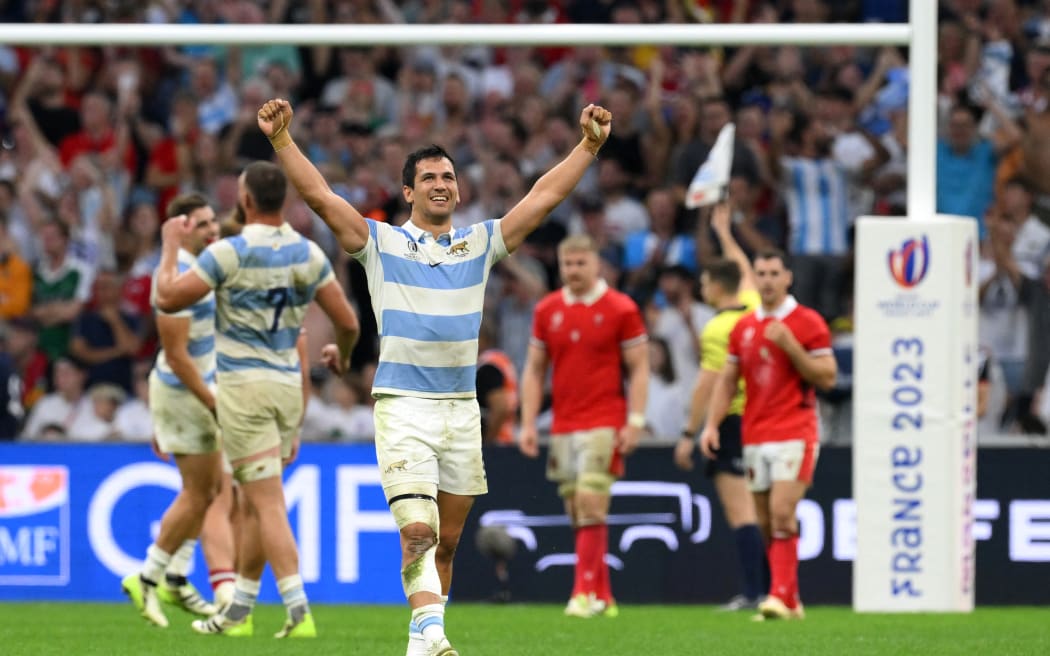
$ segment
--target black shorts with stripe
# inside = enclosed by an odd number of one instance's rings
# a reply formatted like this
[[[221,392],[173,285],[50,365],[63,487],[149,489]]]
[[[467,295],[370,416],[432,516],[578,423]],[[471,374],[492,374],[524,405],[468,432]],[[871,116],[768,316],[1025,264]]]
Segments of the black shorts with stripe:
[[[741,425],[741,415],[728,414],[719,426],[719,435],[720,447],[714,460],[707,460],[705,467],[705,474],[708,478],[712,478],[720,472],[743,477],[745,473],[742,454]]]

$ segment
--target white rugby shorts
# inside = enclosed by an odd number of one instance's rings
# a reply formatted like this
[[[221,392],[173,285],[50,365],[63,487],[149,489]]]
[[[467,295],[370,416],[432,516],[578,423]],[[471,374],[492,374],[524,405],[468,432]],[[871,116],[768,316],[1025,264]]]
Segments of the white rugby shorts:
[[[452,494],[474,496],[487,493],[488,489],[482,454],[482,442],[479,406],[475,398],[431,399],[402,396],[383,396],[377,399],[374,410],[376,450],[381,480],[387,499],[406,493],[436,494],[438,490]]]
[[[193,393],[184,388],[175,388],[161,382],[155,371],[149,376],[149,388],[150,408],[155,437],[161,452],[182,455],[213,453],[221,448],[215,416]]]

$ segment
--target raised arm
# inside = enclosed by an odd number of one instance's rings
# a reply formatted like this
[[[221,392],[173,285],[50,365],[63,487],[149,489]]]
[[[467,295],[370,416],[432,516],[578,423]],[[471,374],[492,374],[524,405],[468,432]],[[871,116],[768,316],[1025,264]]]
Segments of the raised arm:
[[[192,232],[196,224],[189,221],[185,214],[167,220],[162,228],[162,254],[156,277],[156,306],[160,311],[172,313],[185,309],[205,296],[211,291],[211,287],[191,269],[179,275],[177,266],[178,252],[183,239]]]
[[[723,202],[715,206],[712,213],[711,224],[720,244],[724,258],[736,263],[741,273],[741,279],[739,291],[752,291],[757,288],[750,260],[733,236],[730,217],[731,211],[729,203]]]
[[[331,230],[344,250],[350,253],[361,251],[368,242],[369,232],[367,224],[363,216],[345,200],[333,192],[318,170],[302,153],[292,139],[289,129],[293,113],[290,103],[282,99],[274,99],[265,103],[258,113],[258,125],[274,147],[279,161],[286,174],[310,208],[321,217]]]
[[[580,143],[565,158],[537,180],[532,189],[503,218],[501,223],[503,240],[509,253],[514,251],[532,231],[538,228],[549,213],[571,193],[595,158],[599,150],[610,134],[612,117],[610,111],[595,105],[589,105],[581,111],[580,125],[583,136]],[[591,127],[592,118],[599,125],[601,135],[596,134]]]

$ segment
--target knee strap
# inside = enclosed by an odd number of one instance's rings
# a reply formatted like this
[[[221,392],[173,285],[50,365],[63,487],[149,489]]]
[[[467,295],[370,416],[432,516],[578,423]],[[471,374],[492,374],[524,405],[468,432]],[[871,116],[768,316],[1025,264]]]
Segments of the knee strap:
[[[236,480],[243,483],[267,479],[273,477],[281,477],[282,469],[281,459],[276,456],[268,456],[247,462],[234,466],[233,475]]]

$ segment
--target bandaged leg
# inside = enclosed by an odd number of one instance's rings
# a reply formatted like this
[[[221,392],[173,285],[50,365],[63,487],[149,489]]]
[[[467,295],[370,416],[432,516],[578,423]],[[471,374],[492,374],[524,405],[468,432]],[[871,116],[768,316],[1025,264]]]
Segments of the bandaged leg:
[[[241,461],[233,467],[233,475],[236,480],[241,483],[248,483],[274,477],[280,477],[282,472],[281,460],[277,455],[266,456],[247,461]]]
[[[401,534],[403,550],[402,584],[407,599],[421,592],[431,593],[440,600],[441,594],[441,585],[435,562],[435,555],[439,530],[439,519],[436,501],[431,495],[411,493],[394,496],[390,502],[390,507]]]
[[[430,645],[445,639],[444,628],[444,607],[442,603],[432,603],[433,599],[441,600],[441,584],[435,560],[440,525],[436,500],[431,495],[412,492],[393,496],[390,500],[390,507],[401,534],[403,555],[402,580],[404,592],[413,608],[410,635],[417,632],[422,636],[424,644]],[[410,638],[410,650],[413,645]]]

